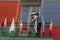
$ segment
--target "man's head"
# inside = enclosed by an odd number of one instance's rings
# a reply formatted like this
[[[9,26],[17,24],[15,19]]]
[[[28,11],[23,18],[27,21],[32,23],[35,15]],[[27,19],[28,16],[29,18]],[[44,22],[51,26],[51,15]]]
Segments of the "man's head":
[[[36,19],[39,15],[40,14],[36,12],[32,12],[31,17],[32,19]]]
[[[39,13],[35,12],[37,11],[32,11],[32,14],[30,15],[34,15],[39,16]]]
[[[31,16],[32,18],[33,20],[36,15],[36,12],[32,12]]]
[[[33,18],[37,15],[31,15],[32,19],[35,19]]]
[[[39,13],[38,13],[34,11],[33,11],[31,15],[31,17],[35,16],[39,16]]]
[[[36,16],[39,16],[39,13],[36,13]]]
[[[32,12],[31,16],[36,15],[36,12]]]

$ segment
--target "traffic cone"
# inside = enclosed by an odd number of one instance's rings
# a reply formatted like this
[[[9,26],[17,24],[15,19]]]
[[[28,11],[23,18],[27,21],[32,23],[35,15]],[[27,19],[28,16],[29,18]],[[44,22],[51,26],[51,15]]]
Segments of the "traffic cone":
[[[23,32],[23,24],[21,18],[20,20],[20,24],[19,31],[22,32]]]

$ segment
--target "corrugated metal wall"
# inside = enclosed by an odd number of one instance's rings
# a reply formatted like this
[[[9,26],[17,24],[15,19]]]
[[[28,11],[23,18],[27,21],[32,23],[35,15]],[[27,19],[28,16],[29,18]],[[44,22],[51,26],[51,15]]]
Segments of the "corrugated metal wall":
[[[17,22],[18,14],[19,10],[18,7],[20,3],[17,1],[0,1],[0,23],[4,22],[5,18],[7,18],[7,21],[10,22],[11,22],[13,17],[15,18],[15,22]]]
[[[60,26],[60,1],[56,0],[52,0],[54,1],[44,1],[44,20],[48,22],[50,22],[50,21],[52,17],[53,25],[54,26]]]

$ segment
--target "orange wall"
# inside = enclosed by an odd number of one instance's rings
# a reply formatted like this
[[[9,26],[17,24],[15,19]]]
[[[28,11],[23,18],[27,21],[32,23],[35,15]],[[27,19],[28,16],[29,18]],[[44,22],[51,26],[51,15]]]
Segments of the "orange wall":
[[[12,1],[8,2],[0,2],[0,23],[2,23],[6,17],[9,23],[10,21],[11,23],[13,16],[15,18],[15,22],[17,22],[18,15],[20,4],[18,1],[10,2]]]

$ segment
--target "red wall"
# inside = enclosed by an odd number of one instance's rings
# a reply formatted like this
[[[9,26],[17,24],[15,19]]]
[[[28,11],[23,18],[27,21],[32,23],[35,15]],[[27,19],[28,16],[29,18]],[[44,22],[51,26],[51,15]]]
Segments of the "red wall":
[[[55,40],[60,40],[60,26],[53,26],[52,34],[51,36],[50,34],[49,27],[47,25],[45,28],[44,36],[46,37],[50,37],[53,36],[51,37]]]
[[[60,40],[60,26],[55,26],[54,28],[53,26],[52,36],[54,40]]]
[[[10,2],[12,1],[8,2],[10,1],[6,2],[0,2],[0,23],[2,23],[6,17],[9,23],[10,21],[11,23],[13,16],[15,18],[15,22],[17,22],[18,15],[20,4],[18,1]]]
[[[45,31],[43,33],[40,29],[40,37],[51,37],[50,33],[49,26],[45,26]]]
[[[50,31],[48,26],[45,27],[44,37],[50,37],[51,35],[50,36]]]

